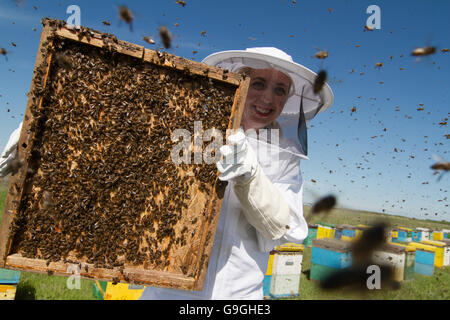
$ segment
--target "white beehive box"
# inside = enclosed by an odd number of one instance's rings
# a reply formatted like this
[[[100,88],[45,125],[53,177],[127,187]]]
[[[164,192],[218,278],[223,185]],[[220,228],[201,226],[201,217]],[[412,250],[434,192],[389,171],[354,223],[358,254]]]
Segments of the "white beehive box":
[[[276,298],[298,296],[299,292],[301,270],[304,245],[289,243],[284,245],[276,247],[276,252],[274,253],[274,257],[270,290],[271,296]]]

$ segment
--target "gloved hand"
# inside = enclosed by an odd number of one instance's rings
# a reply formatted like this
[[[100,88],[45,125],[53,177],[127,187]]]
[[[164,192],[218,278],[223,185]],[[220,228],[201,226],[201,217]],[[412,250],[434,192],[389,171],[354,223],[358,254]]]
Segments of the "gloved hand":
[[[223,181],[228,181],[232,179],[248,180],[255,175],[258,164],[257,157],[247,140],[245,135],[242,129],[240,129],[235,133],[227,137],[227,145],[222,146],[219,150],[222,156],[220,161],[215,164],[220,172],[219,179]]]
[[[19,127],[11,134],[7,144],[0,158],[0,177],[4,177],[14,170],[11,165],[17,158],[17,146],[19,141],[22,125],[22,123],[20,123]]]

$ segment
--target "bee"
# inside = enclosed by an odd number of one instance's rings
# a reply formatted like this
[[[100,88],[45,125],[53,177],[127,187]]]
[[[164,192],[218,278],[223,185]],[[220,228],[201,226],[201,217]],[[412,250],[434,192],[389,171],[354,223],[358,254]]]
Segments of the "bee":
[[[143,39],[144,41],[150,44],[155,44],[155,41],[149,37],[148,36],[144,36]]]
[[[108,21],[102,21],[103,25],[110,26],[110,22]]]
[[[61,67],[65,68],[64,69],[68,70],[72,69],[72,62],[70,58],[63,53],[59,52],[58,51],[55,55],[55,59]]]
[[[323,197],[315,202],[313,205],[312,209],[312,213],[315,214],[322,212],[327,212],[331,210],[336,204],[336,197],[332,195],[328,195],[328,196]]]
[[[8,61],[7,55],[9,52],[5,49],[4,48],[0,48],[0,54],[5,56],[6,61]]]
[[[204,36],[205,36],[206,32],[204,29],[202,32],[201,30],[201,35]]]
[[[42,204],[43,208],[47,210],[48,209],[52,206],[52,197],[50,192],[49,191],[45,191],[43,192],[42,201],[43,201]]]
[[[134,18],[132,11],[125,6],[123,5],[119,7],[119,19],[125,21],[130,27],[130,31],[133,31],[132,23]]]
[[[314,56],[315,58],[320,59],[326,59],[328,56],[328,52],[326,51],[318,51]]]
[[[186,2],[181,0],[177,0],[176,3],[182,5],[182,7],[185,7],[186,6]]]
[[[383,63],[381,62],[379,62],[375,64],[375,67],[379,67],[378,68],[383,66]]]
[[[326,71],[322,70],[320,71],[319,71],[315,79],[313,86],[313,90],[315,94],[318,94],[321,90],[325,83],[327,78],[327,74]]]
[[[163,44],[166,49],[169,49],[171,46],[172,36],[170,32],[167,27],[163,26],[162,25],[159,29],[159,35]]]
[[[374,29],[375,28],[367,25],[365,25],[364,29],[364,33],[366,31],[373,31]]]
[[[440,157],[436,155],[433,155],[435,159],[437,162],[432,165],[431,166],[430,168],[437,171],[441,170],[444,172],[439,176],[437,181],[439,181],[442,177],[444,173],[450,170],[450,162],[445,161],[445,160]]]
[[[420,47],[413,50],[411,54],[413,56],[425,56],[433,54],[436,52],[436,47],[426,46],[428,47]]]
[[[446,52],[450,52],[450,49],[446,48],[441,49],[441,52],[446,53]]]

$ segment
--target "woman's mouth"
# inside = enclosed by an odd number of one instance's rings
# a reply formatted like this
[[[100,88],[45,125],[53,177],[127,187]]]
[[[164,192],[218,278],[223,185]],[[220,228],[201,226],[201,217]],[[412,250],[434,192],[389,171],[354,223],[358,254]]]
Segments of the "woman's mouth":
[[[266,117],[270,116],[273,111],[273,109],[269,108],[264,108],[258,107],[254,105],[253,108],[257,116],[262,117]]]

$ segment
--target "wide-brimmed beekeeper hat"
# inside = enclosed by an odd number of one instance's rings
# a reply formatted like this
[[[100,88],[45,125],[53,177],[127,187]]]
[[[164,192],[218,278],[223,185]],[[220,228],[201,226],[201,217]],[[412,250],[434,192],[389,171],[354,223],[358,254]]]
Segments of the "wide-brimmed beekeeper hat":
[[[209,65],[227,69],[232,72],[239,72],[242,68],[247,67],[258,69],[274,68],[286,74],[291,78],[293,86],[280,116],[277,120],[284,127],[298,124],[298,138],[304,155],[307,155],[306,130],[306,124],[318,114],[330,108],[333,102],[333,94],[331,89],[326,82],[319,92],[315,95],[313,87],[317,74],[309,69],[293,61],[292,57],[281,50],[273,47],[257,47],[244,50],[234,50],[218,52],[205,57],[202,62]]]

